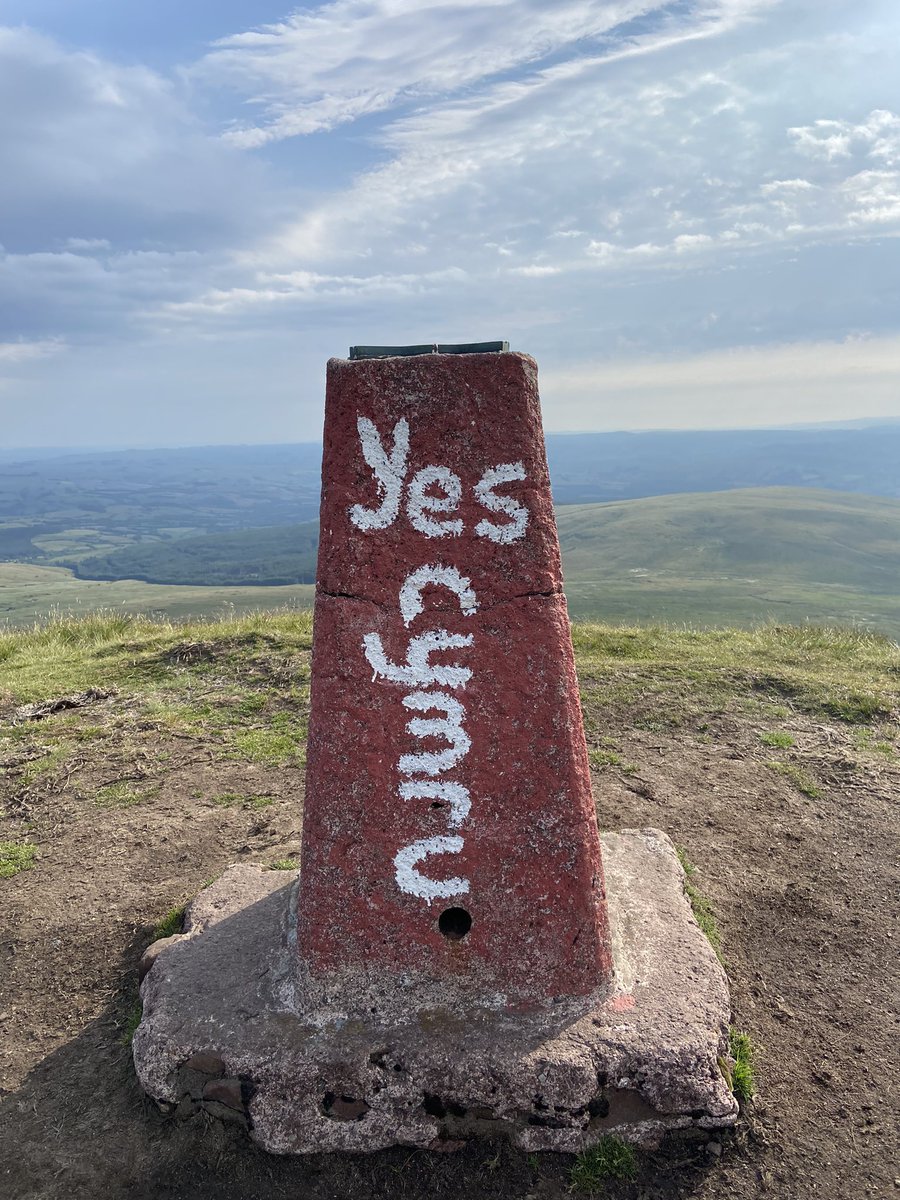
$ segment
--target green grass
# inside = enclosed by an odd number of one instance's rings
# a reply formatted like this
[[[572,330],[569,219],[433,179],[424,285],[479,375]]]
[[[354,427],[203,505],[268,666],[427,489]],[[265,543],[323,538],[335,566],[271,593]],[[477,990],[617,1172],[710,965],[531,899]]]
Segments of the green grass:
[[[244,797],[242,793],[228,792],[210,798],[211,803],[221,807],[232,807],[243,803]]]
[[[221,807],[234,807],[239,805],[245,808],[256,810],[271,806],[274,802],[273,797],[266,795],[250,795],[234,792],[228,792],[210,798],[210,802]]]
[[[630,710],[631,723],[641,726],[643,712],[651,710],[653,727],[674,728],[731,701],[737,695],[771,704],[789,700],[795,709],[851,723],[888,719],[899,710],[898,681],[900,674],[900,647],[883,636],[841,628],[768,624],[753,629],[703,629],[663,625],[618,626],[574,623],[572,631],[583,699]]]
[[[183,922],[187,906],[185,903],[171,908],[157,924],[154,930],[152,940],[155,941],[182,932]]]
[[[131,1047],[134,1036],[141,1021],[143,1012],[141,999],[136,999],[126,1015],[122,1030],[121,1041],[127,1047]]]
[[[200,642],[221,646],[225,666],[236,672],[275,646],[283,654],[310,652],[312,619],[310,612],[288,611],[231,616],[220,620],[178,622],[122,612],[100,611],[81,616],[59,615],[25,629],[0,629],[0,697],[4,692],[16,703],[45,699],[99,685],[146,691],[151,683],[173,685],[177,664],[166,660],[180,646]]]
[[[262,728],[248,730],[236,733],[231,740],[231,749],[226,753],[228,757],[237,758],[252,762],[279,765],[295,760],[299,763],[305,762],[305,732],[300,730],[296,732],[281,732],[271,729]]]
[[[19,843],[12,841],[0,841],[0,879],[6,879],[11,878],[23,871],[31,869],[34,864],[36,850],[35,846],[29,843]]]
[[[627,1181],[635,1178],[638,1170],[637,1155],[633,1146],[614,1135],[605,1135],[593,1146],[579,1153],[571,1169],[570,1176],[571,1191],[591,1194],[598,1191],[609,1181]]]
[[[900,727],[896,724],[886,724],[876,723],[869,726],[861,726],[853,731],[853,741],[857,750],[874,753],[890,758],[897,758],[898,746],[896,741]]]
[[[819,799],[822,795],[821,789],[805,770],[794,764],[773,760],[766,763],[768,768],[790,780],[799,792],[812,799]]]
[[[639,624],[685,624],[697,627],[754,627],[771,621],[850,625],[900,639],[900,500],[803,488],[754,488],[559,507],[557,511],[570,613],[580,619]],[[256,587],[258,579],[311,578],[315,553],[315,525],[269,527],[174,539],[143,530],[126,535],[82,528],[38,536],[44,547],[83,561],[91,543],[104,560],[102,573],[118,575],[116,582],[77,579],[63,567],[21,562],[0,562],[0,619],[20,626],[58,611],[108,609],[124,615],[155,611],[170,619],[214,618],[223,612],[310,606],[314,594],[311,585]],[[866,693],[855,700],[837,701],[836,716],[858,721],[869,719]],[[141,582],[135,576],[193,582],[212,586],[188,586]],[[222,586],[226,579],[247,580],[247,586]],[[14,538],[6,556],[21,557]],[[115,548],[122,536],[129,544]]]
[[[294,871],[299,869],[299,861],[290,857],[285,859],[277,860],[269,865],[269,869],[280,871]]]
[[[249,795],[244,798],[244,807],[254,810],[258,810],[270,807],[275,803],[275,798],[270,795],[261,794],[263,795]]]
[[[604,749],[590,749],[589,754],[589,759],[592,765],[599,767],[610,766],[616,766],[623,774],[630,775],[636,774],[638,768],[631,764],[626,763],[617,752]]]
[[[750,1036],[732,1026],[729,1033],[730,1050],[734,1063],[731,1074],[731,1082],[733,1093],[741,1103],[748,1103],[754,1094],[753,1048]]]
[[[570,613],[583,619],[684,622],[704,626],[749,626],[773,620],[852,624],[900,638],[900,561],[895,548],[900,540],[900,504],[898,500],[819,490],[775,487],[675,495],[562,507],[557,512]]]
[[[65,743],[55,742],[45,743],[45,747],[49,752],[24,764],[19,778],[21,786],[29,787],[36,783],[40,778],[51,773],[58,768],[68,755],[70,749]],[[32,734],[37,734],[38,730],[32,730]]]
[[[29,627],[35,622],[51,621],[59,614],[113,612],[125,617],[137,618],[149,613],[158,614],[166,621],[217,620],[225,613],[252,618],[266,611],[310,609],[315,590],[311,585],[226,587],[174,586],[145,583],[131,579],[109,582],[76,579],[68,569],[15,562],[1,562],[0,567],[0,622],[15,627]]]
[[[685,851],[681,847],[676,847],[676,852],[685,874],[684,888],[697,924],[708,940],[719,960],[723,962],[722,945],[722,937],[710,902],[695,885],[696,868],[690,861]]]
[[[128,808],[139,804],[157,794],[160,788],[154,787],[138,789],[128,782],[123,781],[110,784],[100,788],[95,794],[94,799],[97,805],[104,808]]]
[[[768,731],[759,734],[761,740],[766,746],[781,748],[789,748],[795,746],[795,738],[790,734],[784,731]]]

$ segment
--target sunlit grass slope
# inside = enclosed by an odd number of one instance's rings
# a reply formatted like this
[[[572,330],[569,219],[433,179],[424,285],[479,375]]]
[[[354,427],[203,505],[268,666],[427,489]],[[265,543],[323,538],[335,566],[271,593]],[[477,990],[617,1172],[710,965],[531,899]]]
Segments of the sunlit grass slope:
[[[576,617],[642,622],[667,621],[711,626],[748,625],[770,622],[853,625],[900,637],[900,501],[812,489],[768,488],[660,497],[562,508],[557,511],[570,611]]]
[[[556,511],[568,580],[635,571],[686,578],[740,577],[748,583],[775,578],[802,583],[831,584],[883,595],[900,590],[900,501],[821,490],[789,488],[757,488],[722,492],[658,497],[603,504],[568,506]]]
[[[314,589],[310,584],[276,587],[250,586],[245,587],[163,586],[128,579],[112,582],[75,579],[69,570],[17,562],[0,562],[0,627],[30,625],[36,620],[46,620],[55,613],[86,613],[100,609],[118,609],[124,614],[158,615],[162,619],[214,618],[227,612],[246,613],[289,606],[305,609],[312,604]]]
[[[853,722],[888,718],[897,711],[900,688],[900,647],[883,637],[832,628],[767,626],[751,630],[728,629],[709,631],[664,626],[632,627],[575,622],[573,637],[581,685],[587,692],[601,687],[626,704],[651,693],[658,703],[664,695],[673,706],[690,704],[693,696],[714,703],[717,695],[740,693],[785,700],[798,708]],[[265,657],[266,662],[308,655],[312,638],[312,615],[291,611],[182,623],[109,612],[52,620],[29,629],[0,632],[0,701],[6,704],[22,703],[94,687],[151,690],[171,676],[171,665],[180,655],[212,672],[227,664],[238,672]]]

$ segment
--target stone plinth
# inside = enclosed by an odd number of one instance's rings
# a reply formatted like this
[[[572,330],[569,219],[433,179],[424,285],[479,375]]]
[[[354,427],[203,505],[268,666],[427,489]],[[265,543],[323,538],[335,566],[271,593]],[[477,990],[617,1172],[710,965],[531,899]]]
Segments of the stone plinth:
[[[723,970],[693,918],[683,890],[683,873],[668,838],[657,830],[604,834],[603,849],[609,887],[609,918],[615,965],[612,987],[596,1007],[569,1000],[527,1015],[410,1005],[390,1019],[305,1013],[296,993],[296,929],[289,917],[294,877],[249,866],[235,866],[198,896],[188,910],[184,935],[161,948],[143,983],[144,1017],[134,1039],[135,1062],[142,1085],[158,1101],[247,1120],[252,1138],[271,1152],[370,1151],[396,1144],[425,1148],[462,1135],[506,1135],[521,1149],[576,1151],[612,1132],[632,1141],[656,1142],[664,1131],[694,1124],[709,1128],[733,1124],[738,1108],[719,1067],[727,1059],[728,991]]]
[[[481,1010],[527,1011],[603,990],[611,962],[599,845],[541,425],[535,363],[523,354],[449,354],[328,363],[321,521],[298,928],[300,982],[305,1010],[333,1007],[362,1016],[454,1006],[462,1019]]]

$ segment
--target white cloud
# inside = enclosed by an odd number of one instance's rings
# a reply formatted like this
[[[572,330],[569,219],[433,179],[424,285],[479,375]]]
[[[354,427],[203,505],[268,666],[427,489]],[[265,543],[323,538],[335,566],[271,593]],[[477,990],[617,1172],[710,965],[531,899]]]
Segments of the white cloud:
[[[65,344],[60,340],[30,341],[0,342],[0,364],[17,364],[47,358],[57,354],[65,349]]]
[[[847,120],[820,119],[809,125],[790,128],[788,132],[803,152],[814,158],[822,158],[829,162],[836,159],[849,158],[855,153],[882,160],[889,165],[900,162],[900,118],[891,111],[879,109],[871,112],[865,120],[856,124]]]
[[[160,310],[144,313],[150,318],[238,314],[256,306],[347,300],[355,302],[370,297],[406,297],[466,284],[467,275],[460,268],[448,268],[441,271],[402,275],[397,273],[374,275],[329,275],[307,271],[296,271],[284,274],[257,273],[254,286],[212,289],[193,300],[168,302]]]
[[[237,146],[257,147],[271,141],[321,131],[390,108],[399,101],[446,94],[541,60],[564,47],[598,37],[631,20],[667,8],[663,0],[556,0],[551,6],[540,0],[345,0],[334,0],[311,11],[297,11],[281,23],[222,39],[214,50],[193,70],[197,77],[237,87],[265,114],[264,122],[235,128],[227,135]]]
[[[0,337],[101,336],[110,339],[125,336],[134,312],[208,288],[240,243],[253,237],[261,222],[271,221],[284,201],[284,189],[265,190],[266,167],[227,147],[197,119],[176,83],[142,66],[122,66],[91,53],[67,50],[33,30],[0,28],[0,185],[3,215],[0,254]]]

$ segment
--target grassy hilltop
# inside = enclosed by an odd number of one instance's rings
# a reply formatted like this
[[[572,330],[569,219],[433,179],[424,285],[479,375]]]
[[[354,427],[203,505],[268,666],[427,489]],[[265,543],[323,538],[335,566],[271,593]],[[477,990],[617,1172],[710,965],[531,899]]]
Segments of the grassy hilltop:
[[[356,1200],[458,1200],[470,1196],[564,1200],[582,1177],[568,1156],[517,1154],[501,1143],[462,1146],[456,1154],[384,1153],[297,1160],[261,1155],[234,1126],[162,1115],[142,1099],[129,1063],[128,1035],[138,1017],[135,966],[152,938],[177,929],[182,904],[232,861],[256,861],[277,869],[294,868],[299,854],[311,639],[310,613],[284,612],[187,625],[107,612],[0,634],[0,898],[5,924],[0,946],[0,1163],[10,1196],[76,1194],[111,1200],[127,1195],[270,1200],[289,1195]],[[790,1197],[887,1195],[893,1186],[890,1121],[883,1115],[895,1046],[889,993],[894,954],[885,932],[895,870],[900,753],[900,648],[881,637],[809,626],[719,630],[576,624],[573,633],[599,821],[604,828],[659,825],[673,837],[691,865],[690,886],[704,896],[731,980],[735,1025],[748,1032],[755,1048],[758,1098],[734,1133],[705,1132],[638,1156],[637,1181],[602,1183],[611,1200],[646,1194],[670,1200],[750,1200],[760,1190]],[[73,708],[49,703],[92,688]]]

